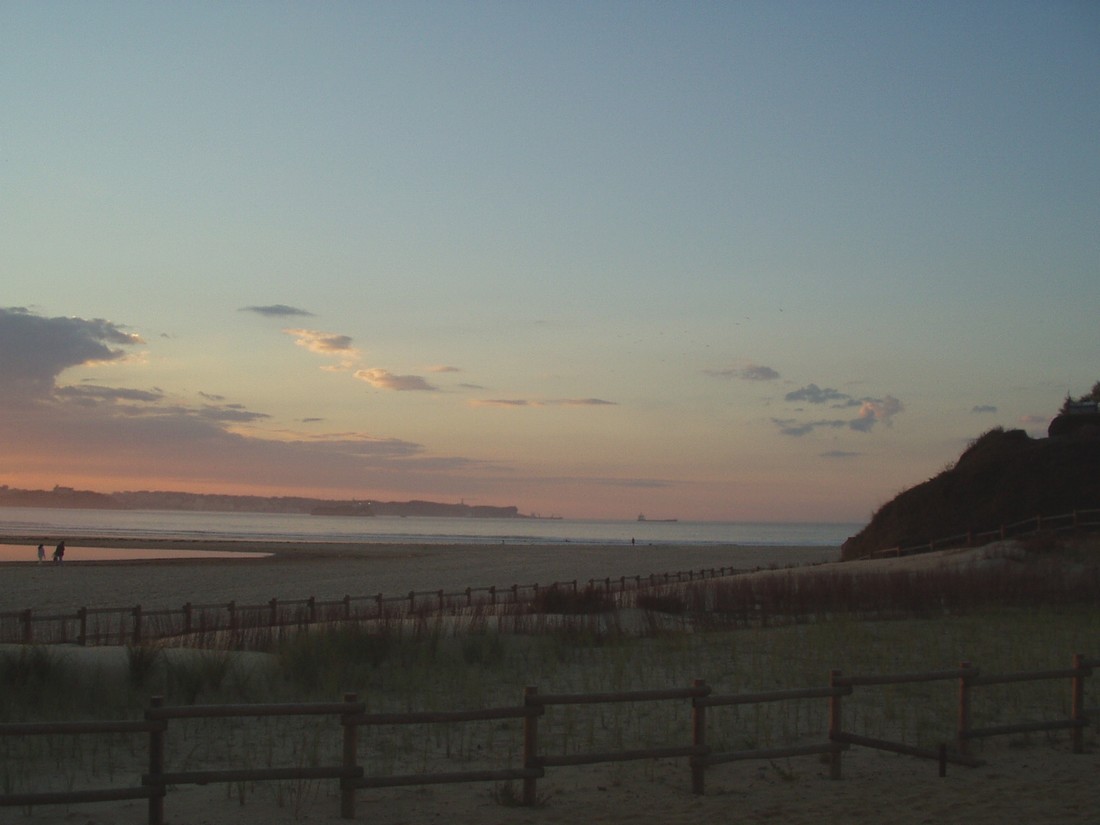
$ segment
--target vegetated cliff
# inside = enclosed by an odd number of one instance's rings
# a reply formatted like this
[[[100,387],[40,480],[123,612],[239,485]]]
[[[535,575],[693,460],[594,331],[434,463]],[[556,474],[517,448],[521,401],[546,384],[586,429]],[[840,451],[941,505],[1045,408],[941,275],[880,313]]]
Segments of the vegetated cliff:
[[[864,529],[842,545],[841,559],[859,558],[882,549],[922,545],[934,540],[962,534],[969,530],[983,532],[1038,516],[1056,516],[1079,510],[1100,508],[1100,430],[1085,427],[1064,435],[1035,440],[1022,431],[997,428],[982,435],[962,453],[956,464],[925,482],[907,490],[878,510]]]

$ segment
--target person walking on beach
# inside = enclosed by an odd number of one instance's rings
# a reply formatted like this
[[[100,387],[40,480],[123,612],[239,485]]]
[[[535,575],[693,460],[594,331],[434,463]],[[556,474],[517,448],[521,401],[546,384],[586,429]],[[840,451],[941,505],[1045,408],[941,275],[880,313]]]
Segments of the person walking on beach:
[[[37,547],[37,558],[39,564],[45,561],[46,553],[45,548],[43,543],[40,543]]]
[[[63,539],[57,545],[53,554],[53,560],[56,562],[62,562],[64,557],[65,549],[65,543]]]

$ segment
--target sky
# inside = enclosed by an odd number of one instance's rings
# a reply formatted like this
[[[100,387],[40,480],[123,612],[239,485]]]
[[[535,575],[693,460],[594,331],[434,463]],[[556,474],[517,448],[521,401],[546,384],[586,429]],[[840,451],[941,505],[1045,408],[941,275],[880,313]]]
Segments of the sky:
[[[894,495],[948,468],[970,441],[997,425],[1041,437],[1066,396],[1087,393],[1100,378],[1100,6],[1093,2],[439,2],[0,2],[0,483],[11,487],[150,490],[517,505],[521,512],[574,518],[864,522]]]

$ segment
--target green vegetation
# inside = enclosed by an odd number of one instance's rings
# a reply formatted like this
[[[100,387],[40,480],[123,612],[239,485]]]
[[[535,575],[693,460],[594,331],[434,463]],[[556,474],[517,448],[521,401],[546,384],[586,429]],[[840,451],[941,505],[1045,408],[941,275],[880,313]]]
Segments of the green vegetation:
[[[1061,415],[1068,413],[1077,405],[1100,402],[1100,382],[1096,382],[1088,393],[1075,398],[1067,393],[1067,395],[1060,410]]]
[[[391,615],[368,623],[335,623],[268,637],[268,650],[183,649],[157,645],[105,648],[14,646],[0,652],[0,710],[4,721],[140,718],[152,696],[164,696],[166,705],[333,701],[353,691],[371,712],[479,709],[519,705],[526,685],[545,693],[603,693],[683,687],[703,678],[717,695],[825,686],[833,669],[855,676],[949,670],[968,660],[988,675],[1069,667],[1073,653],[1100,654],[1100,585],[1091,546],[1033,540],[1028,560],[975,571],[800,578],[776,574],[695,582],[641,594],[636,608],[613,611],[599,592],[546,593],[544,606],[560,613],[468,616]],[[341,731],[336,719],[312,717],[174,719],[166,742],[172,770],[212,770],[239,767],[309,767],[339,762]],[[457,724],[389,725],[361,729],[360,758],[369,774],[446,771],[519,765],[523,724],[508,719]],[[145,769],[143,734],[0,737],[0,785],[8,792],[126,784]],[[551,706],[540,722],[541,746],[546,753],[601,752],[686,744],[691,734],[689,701]],[[954,737],[958,682],[946,681],[859,688],[843,701],[845,731],[931,748]],[[712,708],[708,713],[708,744],[718,751],[824,741],[828,726],[826,700],[814,699]],[[1070,713],[1068,679],[983,687],[974,695],[974,726],[1065,718]],[[227,784],[226,793],[243,804],[258,794],[295,813],[336,792],[334,783],[314,780]],[[1064,733],[1019,735],[1007,743],[1015,748],[1064,741]],[[779,779],[798,780],[799,765],[773,764]],[[497,787],[497,802],[507,805],[515,789]]]

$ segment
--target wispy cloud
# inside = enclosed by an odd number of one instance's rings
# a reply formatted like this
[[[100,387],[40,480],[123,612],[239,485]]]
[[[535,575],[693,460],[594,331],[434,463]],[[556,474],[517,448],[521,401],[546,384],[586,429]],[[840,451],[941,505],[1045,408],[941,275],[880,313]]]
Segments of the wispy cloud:
[[[455,366],[444,365],[430,366],[427,371],[434,373],[454,373],[461,372],[461,369]]]
[[[476,407],[491,407],[514,408],[533,406],[538,406],[538,403],[525,399],[475,399],[470,401],[470,405]]]
[[[252,306],[243,307],[238,311],[245,312],[250,312],[267,317],[292,317],[297,316],[308,317],[312,317],[313,313],[302,309],[282,304],[272,304],[274,305]]]
[[[703,372],[713,377],[729,379],[736,379],[752,381],[767,381],[779,379],[781,374],[771,367],[755,364],[749,364],[745,366],[730,367],[721,369],[708,369]]]
[[[976,405],[971,410],[972,413],[979,414],[985,414],[996,413],[999,409],[995,406],[991,405]]]
[[[852,396],[831,388],[821,388],[812,383],[804,387],[786,394],[784,398],[789,402],[804,402],[812,404],[830,404],[835,407],[856,406],[861,403]]]
[[[412,375],[397,375],[381,368],[356,369],[353,376],[379,389],[399,391],[435,391],[438,389],[420,376]]]
[[[489,471],[505,472],[509,469],[461,456],[430,455],[421,443],[363,433],[314,435],[261,429],[271,416],[210,392],[196,392],[194,404],[160,390],[109,386],[91,382],[59,386],[60,375],[68,368],[102,362],[130,363],[127,350],[143,343],[141,337],[109,321],[44,317],[22,308],[0,309],[0,441],[8,473],[53,474],[61,484],[68,479],[99,478],[108,466],[117,477],[191,487],[217,479],[219,484],[325,490],[366,488],[383,476],[389,488],[421,493],[437,489],[454,489],[453,475],[462,475],[462,489],[472,489],[473,479]],[[323,333],[298,335],[303,345],[327,355],[353,351],[350,338]]]
[[[55,393],[57,397],[73,399],[86,402],[115,402],[122,401],[153,403],[163,400],[163,392],[121,388],[113,388],[94,385],[78,385],[58,388]]]
[[[476,399],[469,402],[474,407],[503,407],[507,408],[564,406],[575,407],[600,406],[617,406],[619,402],[615,402],[597,398],[569,398],[565,399]]]

